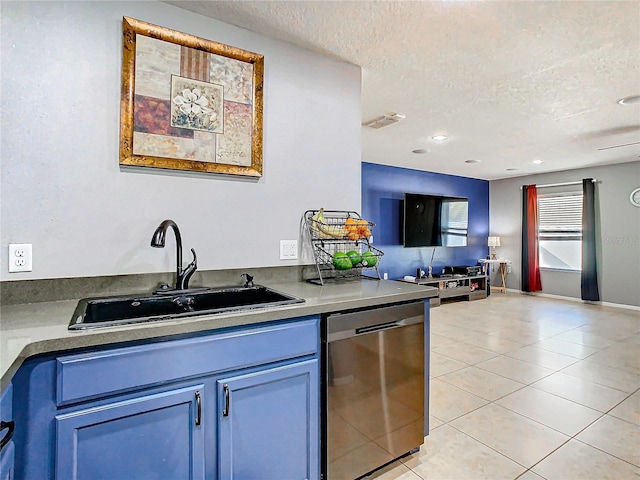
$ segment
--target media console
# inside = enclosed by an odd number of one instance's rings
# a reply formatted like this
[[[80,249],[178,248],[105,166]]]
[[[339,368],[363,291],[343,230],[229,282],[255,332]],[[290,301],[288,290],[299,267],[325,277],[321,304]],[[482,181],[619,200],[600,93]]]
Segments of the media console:
[[[466,297],[468,301],[484,299],[487,297],[487,277],[483,274],[479,275],[458,275],[431,277],[425,277],[408,282],[438,288],[438,296],[430,298],[430,306],[435,307],[440,305],[443,299]]]

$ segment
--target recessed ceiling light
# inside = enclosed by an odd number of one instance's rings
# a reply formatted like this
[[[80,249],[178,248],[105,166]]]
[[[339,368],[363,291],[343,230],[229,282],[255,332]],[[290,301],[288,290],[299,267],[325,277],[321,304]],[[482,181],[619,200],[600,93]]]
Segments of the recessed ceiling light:
[[[413,152],[411,153],[418,154],[424,154],[428,152],[428,150],[424,149],[416,149],[411,151]]]
[[[481,161],[482,160],[472,159],[468,159],[470,160],[466,160],[465,163],[472,164],[480,163]]]
[[[531,162],[537,165],[544,163],[544,161],[539,159],[536,159]]]
[[[432,139],[433,140],[437,142],[442,142],[448,139],[449,138],[447,135],[441,134],[436,135],[431,137]]]
[[[622,105],[627,105],[640,103],[640,95],[630,95],[632,96],[625,97],[621,99],[616,102]]]

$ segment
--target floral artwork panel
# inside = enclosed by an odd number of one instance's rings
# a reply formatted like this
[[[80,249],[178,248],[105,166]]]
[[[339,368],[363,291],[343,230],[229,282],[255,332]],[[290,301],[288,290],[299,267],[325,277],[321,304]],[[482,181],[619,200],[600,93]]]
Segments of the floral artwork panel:
[[[183,46],[181,47],[180,64],[180,69],[179,74],[180,76],[204,82],[210,82],[210,69],[209,60],[211,55],[207,52]]]
[[[136,74],[135,95],[142,95],[167,100],[171,99],[171,76],[180,71],[181,59],[181,46],[142,35],[136,35],[136,51],[135,70]]]
[[[252,131],[252,106],[240,103],[225,101],[224,106],[225,126],[227,132],[235,132],[246,135],[251,135]]]
[[[216,159],[216,163],[244,166],[251,165],[251,147],[252,109],[251,105],[224,101],[224,107],[226,127],[225,135],[218,136]]]
[[[123,32],[120,143],[120,165],[126,165],[258,177],[262,176],[263,93],[264,59],[262,55],[144,22],[130,17],[123,17]]]
[[[244,166],[251,166],[251,136],[238,133],[233,133],[233,134],[221,136],[218,139],[216,155],[216,163]]]
[[[218,55],[212,54],[209,59],[210,71],[209,78],[224,87],[224,92],[225,100],[230,101],[247,104],[252,104],[253,100],[253,65],[249,63],[243,62],[230,58]]]
[[[193,150],[194,160],[202,162],[216,163],[216,146],[219,140],[223,136],[200,131],[194,131]]]
[[[170,101],[141,95],[135,95],[134,106],[134,132],[148,133],[160,135],[184,137],[193,139],[194,131],[189,129],[177,128],[171,126],[170,119],[171,108]]]
[[[171,126],[215,133],[224,133],[223,90],[222,85],[195,80],[174,75],[171,80]]]
[[[215,155],[216,139],[215,135],[202,132],[194,131],[194,138],[171,137],[162,135],[158,135],[134,132],[134,153],[138,155],[148,155],[153,154],[161,157],[174,158],[185,160],[201,162],[208,162],[212,163],[216,161]]]

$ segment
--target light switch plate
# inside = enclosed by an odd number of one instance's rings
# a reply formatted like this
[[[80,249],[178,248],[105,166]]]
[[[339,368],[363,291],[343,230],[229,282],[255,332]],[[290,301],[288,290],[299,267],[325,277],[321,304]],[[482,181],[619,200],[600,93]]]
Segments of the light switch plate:
[[[280,240],[280,260],[290,260],[298,258],[298,240]]]

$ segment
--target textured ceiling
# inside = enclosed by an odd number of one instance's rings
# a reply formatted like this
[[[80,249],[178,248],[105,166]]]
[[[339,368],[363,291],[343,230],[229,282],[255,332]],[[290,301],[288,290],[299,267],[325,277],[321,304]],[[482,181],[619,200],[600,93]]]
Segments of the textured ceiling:
[[[399,113],[407,116],[402,122],[377,130],[362,126],[362,161],[486,179],[492,179],[639,160],[640,152],[640,103],[624,106],[617,104],[619,98],[640,94],[640,1],[450,1],[171,1],[167,3],[362,66],[362,124],[381,115]],[[436,144],[430,136],[444,132],[451,138]],[[541,165],[533,165],[533,159],[544,160]],[[417,149],[427,150],[420,155],[411,152]],[[472,159],[481,163],[464,163]]]

